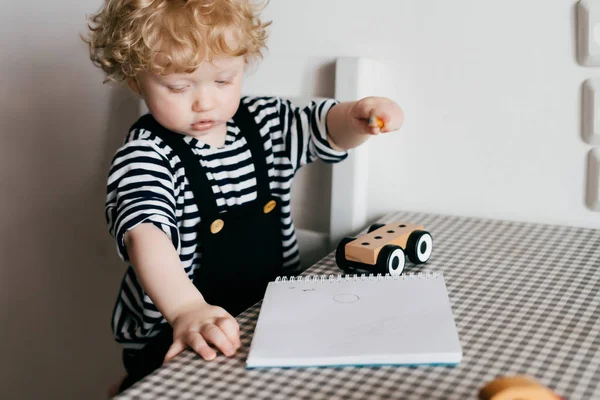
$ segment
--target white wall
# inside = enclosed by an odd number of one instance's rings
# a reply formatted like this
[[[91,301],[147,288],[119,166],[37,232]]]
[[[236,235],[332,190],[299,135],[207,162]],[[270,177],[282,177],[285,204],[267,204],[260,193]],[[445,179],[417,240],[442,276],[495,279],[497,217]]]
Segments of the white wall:
[[[399,102],[406,112],[406,123],[401,132],[377,138],[370,143],[369,172],[370,189],[368,214],[371,219],[393,210],[404,209],[595,227],[600,227],[600,214],[589,210],[585,204],[585,186],[588,150],[592,148],[582,140],[580,117],[581,85],[588,77],[600,75],[600,69],[578,66],[575,56],[575,1],[511,0],[499,2],[469,0],[397,1],[373,0],[368,3],[355,1],[326,1],[308,0],[301,2],[272,1],[267,13],[274,21],[270,45],[271,59],[267,58],[263,66],[282,64],[281,57],[310,71],[320,68],[330,56],[362,56],[382,60],[387,71],[380,78],[379,90],[372,94],[389,96]],[[295,81],[284,72],[271,71],[260,78],[257,87],[274,92],[280,87],[290,90],[304,90],[290,83],[281,84],[280,80]]]
[[[387,73],[382,74],[379,93],[396,99],[406,110],[406,124],[402,132],[373,140],[370,144],[371,191],[369,201],[370,218],[390,210],[407,209],[595,226],[600,227],[600,214],[587,211],[584,205],[585,160],[589,147],[581,141],[579,117],[580,86],[585,78],[600,74],[600,70],[579,67],[574,60],[573,0],[438,1],[396,0],[272,0],[265,14],[274,20],[268,57],[247,84],[247,91],[266,94],[327,96],[333,94],[332,64],[336,56],[362,56],[386,60]],[[83,31],[85,14],[95,11],[100,0],[52,1],[33,0],[28,2],[3,2],[0,13],[0,223],[0,385],[3,398],[104,398],[106,386],[121,373],[119,348],[112,340],[109,328],[110,313],[123,269],[106,230],[103,213],[106,174],[111,157],[137,113],[136,100],[124,91],[101,84],[103,74],[92,66],[77,35]],[[324,230],[320,211],[298,210],[299,226],[308,223]]]
[[[600,70],[580,67],[574,58],[573,1],[470,2],[470,7],[452,7],[456,2],[440,2],[434,7],[438,12],[428,17],[424,6],[419,12],[421,25],[405,35],[417,38],[418,48],[397,49],[409,61],[393,59],[389,65],[389,87],[381,89],[399,100],[406,110],[407,122],[402,134],[372,142],[371,151],[382,157],[371,157],[370,172],[392,170],[403,178],[389,181],[389,194],[383,195],[381,189],[387,183],[381,179],[370,179],[370,213],[382,212],[399,208],[583,226],[600,227],[600,213],[589,211],[585,204],[585,187],[588,147],[581,138],[581,84],[589,76],[599,76]]]

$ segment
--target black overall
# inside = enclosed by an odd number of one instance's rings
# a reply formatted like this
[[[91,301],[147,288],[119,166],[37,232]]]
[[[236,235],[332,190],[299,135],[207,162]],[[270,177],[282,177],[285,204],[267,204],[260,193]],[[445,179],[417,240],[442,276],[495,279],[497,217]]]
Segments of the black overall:
[[[199,210],[201,220],[198,233],[201,246],[201,266],[194,272],[194,283],[209,304],[220,306],[235,316],[262,299],[268,282],[280,274],[283,260],[282,249],[282,231],[279,200],[270,194],[268,170],[263,142],[256,123],[242,102],[233,120],[247,142],[251,153],[257,181],[257,200],[231,208],[219,214],[215,196],[211,187],[214,182],[209,181],[205,170],[181,135],[170,131],[158,124],[151,115],[143,116],[138,123],[161,138],[180,158]],[[124,351],[123,358],[128,375],[120,389],[124,390],[149,373],[161,366],[165,355],[172,342],[172,328],[166,324],[164,329],[141,350]]]

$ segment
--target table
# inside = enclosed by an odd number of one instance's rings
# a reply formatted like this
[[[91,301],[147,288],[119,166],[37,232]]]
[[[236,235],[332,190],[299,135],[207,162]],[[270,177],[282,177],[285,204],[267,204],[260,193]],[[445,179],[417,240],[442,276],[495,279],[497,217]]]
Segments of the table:
[[[360,367],[244,370],[245,361],[261,303],[252,307],[238,317],[241,328],[242,347],[236,356],[228,358],[222,356],[208,363],[188,350],[122,394],[119,399],[426,399],[476,399],[478,390],[487,382],[501,375],[527,374],[570,400],[600,398],[600,230],[409,212],[388,214],[378,222],[404,221],[423,224],[434,238],[434,249],[430,261],[421,267],[407,263],[405,272],[443,271],[463,350],[463,360],[458,367],[425,366],[415,367]],[[332,253],[303,273],[307,275],[340,273]]]

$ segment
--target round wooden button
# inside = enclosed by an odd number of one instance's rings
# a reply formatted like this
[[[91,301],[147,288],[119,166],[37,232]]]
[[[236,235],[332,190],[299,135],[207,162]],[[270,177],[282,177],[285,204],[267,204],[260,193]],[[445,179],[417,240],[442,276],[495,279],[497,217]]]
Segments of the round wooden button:
[[[221,219],[217,219],[211,223],[210,227],[211,233],[215,234],[221,231],[224,225],[224,221]]]
[[[263,209],[265,214],[267,214],[269,213],[275,208],[276,204],[275,200],[271,200],[267,203],[266,203]]]

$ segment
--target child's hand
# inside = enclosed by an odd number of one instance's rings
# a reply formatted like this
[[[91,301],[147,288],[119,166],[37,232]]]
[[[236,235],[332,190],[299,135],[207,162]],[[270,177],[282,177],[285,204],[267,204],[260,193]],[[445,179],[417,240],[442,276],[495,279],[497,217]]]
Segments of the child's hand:
[[[350,112],[350,117],[352,125],[359,131],[369,134],[376,135],[381,132],[388,132],[398,130],[402,126],[404,119],[403,111],[397,103],[387,98],[379,97],[366,97],[355,103]]]
[[[235,319],[221,307],[213,306],[202,301],[189,307],[180,313],[173,322],[173,343],[165,356],[164,362],[168,362],[188,347],[190,347],[205,360],[213,360],[217,354],[215,350],[209,346],[209,342],[227,356],[232,356],[241,345],[239,331],[239,325]]]

